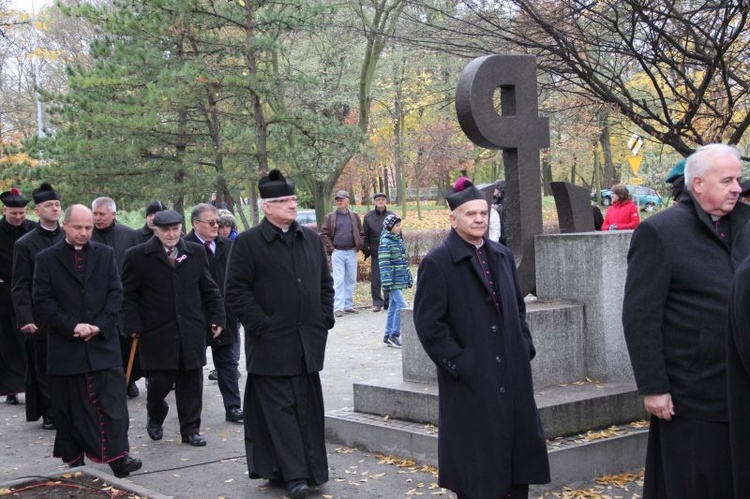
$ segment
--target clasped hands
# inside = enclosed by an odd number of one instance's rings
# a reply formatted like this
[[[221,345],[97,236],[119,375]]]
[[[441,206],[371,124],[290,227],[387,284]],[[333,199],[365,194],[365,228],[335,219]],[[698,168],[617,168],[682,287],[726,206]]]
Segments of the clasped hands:
[[[95,336],[100,332],[100,328],[94,325],[89,324],[85,323],[80,323],[75,326],[73,335],[74,337],[83,339],[84,341],[88,341]]]

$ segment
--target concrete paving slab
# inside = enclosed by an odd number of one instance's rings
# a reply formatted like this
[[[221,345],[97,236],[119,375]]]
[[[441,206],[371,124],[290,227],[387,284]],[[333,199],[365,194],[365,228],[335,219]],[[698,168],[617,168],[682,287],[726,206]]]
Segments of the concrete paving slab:
[[[243,425],[225,422],[223,406],[216,381],[205,381],[202,432],[209,443],[206,447],[196,448],[180,444],[176,412],[172,394],[168,399],[171,409],[164,425],[165,437],[161,442],[151,441],[145,432],[145,387],[142,379],[138,382],[142,395],[129,401],[131,453],[145,462],[142,470],[131,475],[126,481],[166,496],[189,499],[234,498],[266,499],[285,497],[285,490],[270,486],[265,480],[248,480],[244,453]],[[339,319],[330,334],[325,368],[321,375],[327,411],[353,407],[353,383],[381,379],[401,379],[401,351],[382,344],[382,332],[385,322],[385,313],[372,313],[368,307],[355,315],[346,315]],[[332,443],[328,445],[330,481],[310,497],[330,499],[364,498],[369,499],[388,499],[418,495],[433,495],[453,499],[455,495],[437,488],[437,479],[430,468],[403,460],[378,458],[374,454]],[[24,405],[10,406],[0,402],[0,483],[27,476],[47,475],[68,470],[58,459],[52,457],[54,432],[42,430],[40,422],[25,422]],[[106,465],[90,464],[87,468],[109,475],[109,469]],[[243,366],[241,384],[247,378]],[[206,375],[212,367],[209,363],[204,370]]]

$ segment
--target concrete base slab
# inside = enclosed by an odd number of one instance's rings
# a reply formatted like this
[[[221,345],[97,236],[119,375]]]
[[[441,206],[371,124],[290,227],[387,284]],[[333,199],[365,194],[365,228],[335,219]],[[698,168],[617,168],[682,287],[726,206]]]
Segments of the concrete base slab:
[[[629,380],[605,383],[589,382],[549,387],[537,391],[535,397],[547,438],[580,433],[592,429],[647,418],[642,402],[634,383]],[[429,383],[417,383],[393,380],[378,380],[365,383],[354,383],[354,410],[360,413],[426,424],[438,425],[438,387]]]
[[[647,429],[635,429],[627,425],[609,430],[611,437],[589,440],[584,437],[554,440],[548,444],[552,483],[531,487],[539,492],[556,488],[565,484],[589,479],[593,476],[610,475],[644,466],[647,437]],[[359,413],[349,409],[341,409],[326,413],[326,437],[327,441],[386,455],[395,455],[433,466],[438,466],[437,447],[438,429],[432,425],[415,423],[384,417]]]

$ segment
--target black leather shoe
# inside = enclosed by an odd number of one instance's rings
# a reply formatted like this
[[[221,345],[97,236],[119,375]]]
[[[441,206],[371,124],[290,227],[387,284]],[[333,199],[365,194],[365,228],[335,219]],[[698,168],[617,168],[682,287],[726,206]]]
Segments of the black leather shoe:
[[[73,461],[69,463],[69,467],[72,468],[78,467],[85,466],[85,462],[83,453],[80,457]]]
[[[131,472],[139,470],[142,466],[142,461],[129,456],[125,456],[109,463],[111,469],[117,478],[123,478],[129,476]]]
[[[147,433],[151,439],[157,441],[163,439],[163,430],[162,425],[154,423],[149,419],[146,426]]]
[[[128,398],[133,398],[138,397],[140,393],[137,385],[135,381],[132,381],[128,384],[127,389],[127,394]]]
[[[53,430],[56,428],[55,425],[54,418],[51,416],[43,416],[43,419],[42,428],[46,430]]]
[[[208,380],[214,381],[218,381],[218,373],[217,369],[211,370],[208,376]]]
[[[226,411],[226,415],[225,417],[226,421],[231,422],[243,422],[244,418],[244,414],[241,408],[235,407],[236,408],[231,408]]]
[[[11,395],[7,395],[6,398],[6,404],[13,405],[17,405],[19,404],[19,400],[17,396],[18,395],[13,394]]]
[[[183,443],[190,444],[188,445],[199,447],[206,446],[206,440],[200,435],[196,433],[182,438]]]
[[[291,499],[302,499],[306,497],[308,493],[310,493],[310,488],[304,480],[294,480],[287,483],[287,490]]]

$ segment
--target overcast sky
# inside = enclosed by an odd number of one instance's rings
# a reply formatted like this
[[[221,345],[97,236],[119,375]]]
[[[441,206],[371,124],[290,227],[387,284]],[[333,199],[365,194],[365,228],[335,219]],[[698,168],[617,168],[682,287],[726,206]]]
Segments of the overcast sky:
[[[32,6],[37,11],[42,7],[49,4],[53,4],[53,0],[11,0],[10,4],[12,8],[28,12],[32,12]]]

